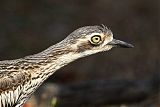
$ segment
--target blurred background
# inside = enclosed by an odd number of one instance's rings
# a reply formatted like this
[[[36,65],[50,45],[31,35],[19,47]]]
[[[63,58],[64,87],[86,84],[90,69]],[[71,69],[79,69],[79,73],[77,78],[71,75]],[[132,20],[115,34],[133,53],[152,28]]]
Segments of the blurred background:
[[[115,38],[120,39],[135,45],[135,48],[129,49],[114,49],[111,51],[94,55],[84,58],[78,60],[59,70],[44,83],[26,104],[25,107],[160,107],[160,87],[159,89],[160,81],[160,39],[159,24],[160,4],[159,0],[0,0],[0,60],[13,59],[22,57],[28,55],[37,53],[62,40],[74,30],[82,26],[91,25],[95,25],[106,24],[113,32]]]

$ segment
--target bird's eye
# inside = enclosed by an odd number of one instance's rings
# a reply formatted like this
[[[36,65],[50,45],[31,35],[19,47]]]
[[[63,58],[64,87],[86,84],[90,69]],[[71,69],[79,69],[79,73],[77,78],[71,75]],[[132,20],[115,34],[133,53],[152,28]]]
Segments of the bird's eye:
[[[95,35],[91,37],[91,43],[95,45],[98,45],[102,40],[100,35]]]

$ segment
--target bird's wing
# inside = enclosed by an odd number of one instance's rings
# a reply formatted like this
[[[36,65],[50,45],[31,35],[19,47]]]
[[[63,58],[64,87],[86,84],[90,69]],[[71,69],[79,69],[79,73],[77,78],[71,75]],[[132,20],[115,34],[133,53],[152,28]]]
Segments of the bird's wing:
[[[28,72],[26,72],[22,69],[17,69],[17,65],[12,63],[13,64],[9,63],[0,63],[0,107],[12,107],[16,104],[21,93],[23,89],[23,85],[29,81],[31,77],[31,74]]]
[[[24,84],[29,81],[30,77],[30,74],[26,73],[28,72],[18,71],[2,71],[4,72],[0,72],[0,93],[4,92],[5,91],[14,90],[19,86]]]

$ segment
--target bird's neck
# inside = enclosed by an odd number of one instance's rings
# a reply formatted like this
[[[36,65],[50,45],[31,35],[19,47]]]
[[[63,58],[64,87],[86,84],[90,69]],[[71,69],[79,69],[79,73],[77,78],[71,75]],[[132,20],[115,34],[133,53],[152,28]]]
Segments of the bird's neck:
[[[57,44],[55,45],[50,47],[44,51],[35,55],[33,55],[25,58],[29,61],[33,63],[35,62],[35,63],[38,67],[34,70],[31,71],[33,75],[32,76],[33,80],[35,79],[38,84],[40,84],[50,76],[57,70],[71,62],[78,58],[73,50],[69,48],[70,47],[64,44],[62,46],[61,44]]]
[[[69,48],[71,46],[65,45],[63,42],[61,46],[61,44],[57,44],[53,46],[49,47],[49,48],[42,52],[34,55],[28,56],[22,59],[23,64],[22,64],[24,69],[26,69],[23,71],[27,73],[25,74],[30,74],[30,78],[26,83],[25,81],[24,89],[22,91],[27,93],[28,96],[31,96],[34,91],[50,76],[57,70],[71,62],[78,58],[73,50]],[[23,99],[23,95],[22,97],[21,95],[19,99]],[[23,103],[27,100],[26,98],[24,102],[21,102]]]

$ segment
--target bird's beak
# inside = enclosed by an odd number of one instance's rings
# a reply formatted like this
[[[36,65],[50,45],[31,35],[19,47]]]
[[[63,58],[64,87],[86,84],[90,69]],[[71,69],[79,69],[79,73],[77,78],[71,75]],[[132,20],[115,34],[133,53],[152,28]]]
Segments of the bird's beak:
[[[133,48],[134,46],[133,45],[120,40],[113,39],[112,41],[108,43],[110,45],[117,46],[125,48]]]

